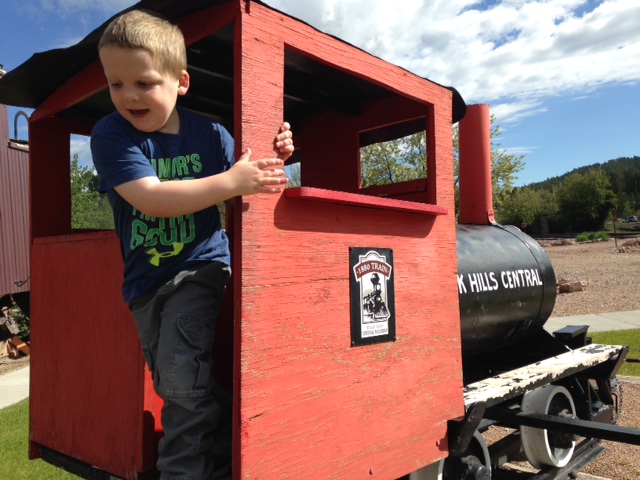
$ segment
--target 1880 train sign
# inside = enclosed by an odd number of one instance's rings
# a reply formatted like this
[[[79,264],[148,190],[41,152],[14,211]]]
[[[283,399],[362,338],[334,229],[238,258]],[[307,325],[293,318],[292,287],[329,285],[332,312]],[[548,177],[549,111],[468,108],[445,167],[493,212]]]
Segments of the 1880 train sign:
[[[393,251],[388,249],[351,247],[350,252],[350,288],[351,310],[351,326],[352,346],[363,345],[395,340],[395,299],[393,277]]]

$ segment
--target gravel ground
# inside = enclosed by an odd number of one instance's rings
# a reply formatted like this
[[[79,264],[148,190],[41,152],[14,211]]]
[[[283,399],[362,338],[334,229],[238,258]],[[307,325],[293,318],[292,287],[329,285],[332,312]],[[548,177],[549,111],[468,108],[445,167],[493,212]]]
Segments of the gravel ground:
[[[605,448],[604,452],[599,456],[597,460],[583,469],[584,473],[595,475],[613,480],[640,480],[640,447],[607,441],[601,443]],[[630,377],[622,377],[623,396],[623,404],[619,424],[625,426],[640,428],[640,419],[638,415],[640,411],[640,386],[638,378]]]
[[[18,359],[12,359],[6,356],[0,358],[0,375],[2,375],[25,367],[29,365],[30,357],[26,356],[19,357]]]
[[[609,240],[604,242],[553,246],[550,242],[541,242],[553,265],[557,281],[582,282],[588,286],[584,291],[557,295],[553,317],[640,310],[640,248],[631,246],[623,247],[624,241]],[[583,472],[613,480],[640,480],[640,447],[605,441],[603,445],[606,449],[596,461],[586,467]],[[640,428],[640,379],[633,377],[623,377],[623,407],[619,421],[620,425]]]
[[[622,247],[623,241],[619,241],[610,240],[604,242],[553,246],[551,242],[540,242],[548,255],[554,268],[557,281],[582,282],[587,285],[584,291],[558,295],[553,312],[553,317],[640,310],[640,247]]]

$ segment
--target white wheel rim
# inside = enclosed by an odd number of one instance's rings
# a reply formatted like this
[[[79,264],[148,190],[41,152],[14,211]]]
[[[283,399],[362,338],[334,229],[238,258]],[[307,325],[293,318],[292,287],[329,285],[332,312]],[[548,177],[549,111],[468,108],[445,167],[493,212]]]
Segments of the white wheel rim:
[[[572,440],[570,448],[552,444],[547,429],[520,426],[520,433],[524,451],[528,460],[534,467],[539,468],[546,466],[563,467],[569,462],[573,454],[576,442]],[[523,398],[522,407],[522,412],[526,414],[531,413],[548,414],[553,402],[559,402],[571,410],[571,415],[575,415],[575,405],[568,390],[562,386],[552,385],[547,385],[538,389],[526,393]]]

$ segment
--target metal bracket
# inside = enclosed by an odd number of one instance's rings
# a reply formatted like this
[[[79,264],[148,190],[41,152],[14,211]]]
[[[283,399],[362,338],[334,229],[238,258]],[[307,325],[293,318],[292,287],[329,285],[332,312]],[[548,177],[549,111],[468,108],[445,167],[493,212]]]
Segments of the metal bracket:
[[[483,418],[487,407],[486,403],[482,402],[469,405],[464,418],[460,420],[448,420],[448,427],[449,449],[450,456],[459,457],[465,453],[469,446],[471,440],[480,422]]]

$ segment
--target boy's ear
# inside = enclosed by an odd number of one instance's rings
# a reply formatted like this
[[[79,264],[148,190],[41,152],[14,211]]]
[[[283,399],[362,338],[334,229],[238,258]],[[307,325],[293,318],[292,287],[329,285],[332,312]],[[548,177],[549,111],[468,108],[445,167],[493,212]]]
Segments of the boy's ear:
[[[185,95],[187,92],[189,88],[190,84],[190,78],[188,72],[185,70],[183,70],[180,75],[178,79],[179,84],[178,87],[178,95]]]

